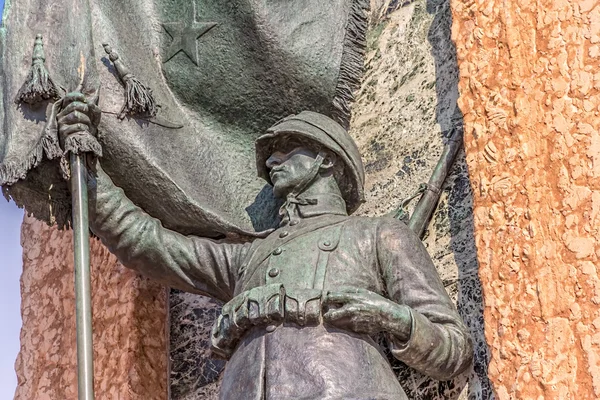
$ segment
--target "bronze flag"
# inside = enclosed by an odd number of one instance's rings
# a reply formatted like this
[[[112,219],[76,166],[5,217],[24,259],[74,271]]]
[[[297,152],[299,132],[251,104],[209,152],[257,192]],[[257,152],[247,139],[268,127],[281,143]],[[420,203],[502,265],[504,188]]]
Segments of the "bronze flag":
[[[274,225],[278,210],[268,186],[256,176],[253,141],[271,125],[289,114],[310,110],[329,115],[344,125],[348,124],[352,91],[357,87],[362,73],[368,0],[289,0],[273,2],[246,0],[215,1],[211,0],[143,0],[131,1],[91,0],[91,15],[95,61],[101,85],[99,105],[103,112],[98,136],[103,148],[102,167],[131,200],[168,227],[181,233],[217,237],[251,236]],[[48,118],[51,114],[52,99],[37,104],[15,103],[15,99],[32,65],[32,46],[37,35],[44,39],[45,67],[61,93],[73,89],[63,87],[76,74],[80,56],[74,53],[88,19],[78,13],[77,0],[24,0],[7,3],[0,32],[0,182],[4,193],[37,217],[60,226],[69,225],[70,196],[58,164],[59,154],[49,148]],[[156,115],[128,115],[123,118],[126,73],[131,73],[151,91],[156,103]],[[128,71],[117,70],[104,52],[103,44],[108,42]]]

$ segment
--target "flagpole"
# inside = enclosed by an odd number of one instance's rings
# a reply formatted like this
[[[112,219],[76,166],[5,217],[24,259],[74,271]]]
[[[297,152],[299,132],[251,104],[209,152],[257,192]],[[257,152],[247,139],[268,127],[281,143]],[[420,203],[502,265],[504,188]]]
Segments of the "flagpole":
[[[93,353],[91,291],[89,229],[87,183],[87,170],[85,160],[85,154],[70,154],[72,207],[72,225],[74,236],[74,256],[75,282],[77,349],[78,386],[78,400],[94,400],[93,376]]]

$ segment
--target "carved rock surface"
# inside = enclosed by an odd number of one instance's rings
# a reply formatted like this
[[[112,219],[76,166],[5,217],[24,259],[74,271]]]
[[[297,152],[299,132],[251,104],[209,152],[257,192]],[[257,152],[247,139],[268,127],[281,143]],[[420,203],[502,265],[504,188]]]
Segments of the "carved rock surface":
[[[421,183],[428,182],[446,142],[455,130],[462,131],[462,115],[457,105],[458,91],[458,68],[456,62],[456,50],[451,40],[451,27],[452,23],[449,0],[421,0],[412,2],[378,1],[373,3],[365,77],[355,105],[351,131],[361,149],[366,170],[366,202],[359,210],[359,214],[375,216],[394,212],[403,200],[414,194]],[[461,151],[444,186],[439,204],[428,227],[424,242],[450,295],[456,302],[458,310],[471,332],[475,347],[474,369],[451,382],[437,382],[405,367],[401,363],[392,362],[410,399],[490,399],[493,395],[486,373],[489,355],[483,332],[483,307],[473,231],[472,195],[464,155]]]
[[[170,343],[171,373],[170,378],[171,400],[217,399],[223,370],[225,365],[225,361],[213,358],[210,349],[210,335],[213,322],[219,315],[222,304],[208,297],[191,294],[172,289],[170,296]]]
[[[164,288],[123,267],[98,240],[91,239],[92,290],[94,343],[95,395],[97,399],[150,400],[167,400],[167,332],[165,328],[167,319],[167,296]],[[15,400],[49,400],[77,398],[75,310],[72,240],[72,232],[60,231],[32,218],[26,217],[22,226],[21,243],[23,247],[23,271],[21,279],[22,311],[21,349],[16,362],[18,384]]]
[[[475,233],[485,304],[486,337],[491,349],[490,377],[499,399],[600,399],[600,278],[598,272],[600,252],[600,61],[600,3],[593,0],[571,1],[523,1],[514,2],[482,1],[453,1],[452,8],[454,22],[452,36],[457,45],[460,70],[460,105],[465,117],[465,145],[474,194]]]

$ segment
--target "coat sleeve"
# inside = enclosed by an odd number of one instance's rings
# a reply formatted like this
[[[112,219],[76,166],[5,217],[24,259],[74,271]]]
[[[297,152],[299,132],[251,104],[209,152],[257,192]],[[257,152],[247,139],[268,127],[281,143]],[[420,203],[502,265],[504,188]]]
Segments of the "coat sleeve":
[[[219,243],[210,239],[183,235],[164,228],[159,220],[150,216],[130,201],[121,189],[115,186],[110,178],[98,167],[96,180],[91,178],[89,188],[90,220],[91,229],[124,266],[135,270],[165,285],[186,291],[206,295],[225,302],[233,297],[237,267],[250,245],[246,244]]]
[[[390,337],[392,354],[398,359],[419,371],[438,380],[449,380],[467,369],[471,365],[473,351],[471,338],[446,291],[429,255],[421,242],[412,231],[399,221],[385,219],[378,229],[377,236],[377,253],[388,294],[392,300],[409,307],[412,318],[411,338],[406,342]]]

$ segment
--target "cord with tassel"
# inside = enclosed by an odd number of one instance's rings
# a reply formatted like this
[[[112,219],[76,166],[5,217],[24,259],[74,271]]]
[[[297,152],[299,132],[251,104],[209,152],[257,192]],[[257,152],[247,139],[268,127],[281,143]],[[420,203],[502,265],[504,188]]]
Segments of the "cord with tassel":
[[[103,44],[104,50],[109,56],[110,61],[114,64],[119,77],[125,87],[125,101],[121,110],[118,116],[119,119],[124,119],[126,115],[135,116],[137,115],[151,118],[157,115],[158,108],[151,89],[141,82],[128,70],[120,59],[119,54],[111,48],[109,44]]]
[[[41,34],[37,34],[34,44],[32,59],[32,65],[26,80],[18,92],[14,102],[17,104],[22,103],[33,104],[48,100],[55,100],[60,98],[60,91],[50,76],[45,66],[45,57],[43,45],[43,38]]]

